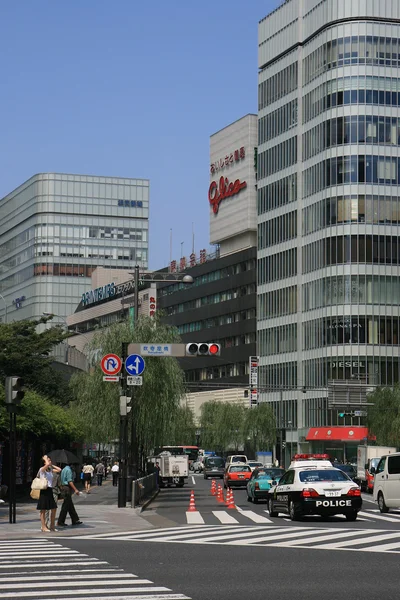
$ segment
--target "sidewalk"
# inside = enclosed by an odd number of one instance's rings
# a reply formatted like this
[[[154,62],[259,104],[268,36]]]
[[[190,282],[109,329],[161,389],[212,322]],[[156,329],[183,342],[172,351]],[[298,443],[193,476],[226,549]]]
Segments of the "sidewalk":
[[[92,486],[90,494],[74,495],[73,500],[80,519],[84,523],[76,527],[69,526],[71,522],[68,515],[67,519],[68,527],[59,528],[59,532],[45,534],[40,531],[40,517],[36,507],[37,502],[33,500],[17,504],[16,517],[16,524],[9,524],[9,504],[0,504],[0,540],[9,539],[21,539],[31,537],[43,537],[72,536],[99,533],[107,533],[145,530],[153,527],[148,522],[140,516],[140,508],[131,509],[128,503],[126,508],[117,508],[117,487],[112,486],[112,480],[103,481],[103,486]],[[57,517],[62,503],[58,502]]]

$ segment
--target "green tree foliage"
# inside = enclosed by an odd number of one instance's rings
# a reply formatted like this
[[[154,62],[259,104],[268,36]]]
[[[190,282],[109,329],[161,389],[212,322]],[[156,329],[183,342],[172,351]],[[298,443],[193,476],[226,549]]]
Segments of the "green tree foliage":
[[[33,391],[27,391],[17,414],[17,430],[21,433],[29,433],[34,435],[39,438],[48,437],[48,438],[57,439],[67,438],[76,440],[82,437],[83,433],[83,428],[79,422],[70,410],[57,405]],[[0,430],[6,438],[9,427],[9,413],[7,413],[4,401],[4,388],[0,388]]]
[[[246,411],[246,416],[244,426],[244,432],[246,437],[249,441],[253,451],[255,452],[265,450],[272,447],[276,441],[276,419],[272,408],[269,403],[261,403],[256,406]]]
[[[264,403],[255,408],[249,409],[240,404],[228,403],[222,403],[215,401],[210,401],[203,404],[201,408],[201,434],[202,446],[221,452],[224,452],[230,448],[237,450],[241,446],[250,443],[254,452],[272,447],[276,440],[276,427],[274,414],[269,404]]]
[[[160,322],[159,318],[140,317],[133,328],[128,321],[114,324],[95,335],[89,349],[97,358],[89,372],[76,375],[72,378],[71,383],[75,399],[74,409],[84,422],[86,439],[107,442],[118,438],[119,410],[119,402],[120,390],[118,384],[103,382],[103,374],[100,368],[100,357],[108,353],[114,353],[121,355],[121,342],[136,343],[178,343],[180,339],[176,329]],[[155,447],[165,444],[171,432],[180,404],[180,400],[184,392],[184,378],[183,373],[176,359],[172,357],[150,358],[145,358],[146,366],[143,376],[143,385],[132,388],[134,396],[130,418],[134,423],[137,434],[137,440],[143,456],[149,453]]]
[[[178,406],[174,419],[171,425],[171,431],[167,434],[166,441],[166,445],[195,445],[196,441],[196,427],[191,409],[186,406]]]
[[[400,384],[398,383],[392,388],[378,388],[372,393],[368,395],[368,402],[374,402],[373,406],[368,407],[367,416],[367,424],[370,434],[375,435],[377,444],[400,447]]]
[[[69,335],[58,325],[46,329],[38,333],[38,326],[49,321],[52,317],[44,317],[38,320],[24,320],[0,325],[0,379],[4,380],[5,376],[22,376],[27,387],[35,390],[40,394],[50,398],[57,403],[66,405],[70,399],[68,385],[61,375],[52,368],[52,359],[50,355],[51,350]]]

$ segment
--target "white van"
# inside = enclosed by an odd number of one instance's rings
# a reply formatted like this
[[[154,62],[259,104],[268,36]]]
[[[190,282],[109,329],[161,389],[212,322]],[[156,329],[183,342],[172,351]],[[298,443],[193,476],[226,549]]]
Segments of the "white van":
[[[387,513],[390,508],[400,508],[400,452],[382,456],[376,468],[374,475],[374,484],[373,495],[374,499],[378,504],[381,513]]]
[[[225,468],[226,466],[226,468],[232,464],[238,463],[243,464],[247,464],[248,459],[246,455],[231,455],[227,457]]]

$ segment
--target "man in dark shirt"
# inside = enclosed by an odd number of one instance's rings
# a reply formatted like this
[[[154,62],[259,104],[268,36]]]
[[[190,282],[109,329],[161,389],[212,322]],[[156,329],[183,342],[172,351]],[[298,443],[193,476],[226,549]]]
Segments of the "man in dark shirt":
[[[66,526],[65,520],[68,513],[70,515],[73,527],[82,524],[76,511],[72,498],[72,493],[79,495],[79,492],[74,483],[71,467],[67,464],[62,470],[60,479],[61,487],[61,494],[64,499],[58,519],[57,525],[61,527]]]

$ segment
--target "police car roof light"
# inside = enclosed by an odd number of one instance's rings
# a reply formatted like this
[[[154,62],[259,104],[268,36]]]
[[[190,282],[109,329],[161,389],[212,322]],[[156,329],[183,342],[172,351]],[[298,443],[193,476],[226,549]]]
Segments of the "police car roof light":
[[[293,460],[329,460],[329,455],[327,454],[295,454],[293,458]]]

